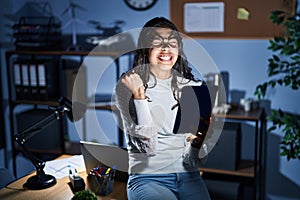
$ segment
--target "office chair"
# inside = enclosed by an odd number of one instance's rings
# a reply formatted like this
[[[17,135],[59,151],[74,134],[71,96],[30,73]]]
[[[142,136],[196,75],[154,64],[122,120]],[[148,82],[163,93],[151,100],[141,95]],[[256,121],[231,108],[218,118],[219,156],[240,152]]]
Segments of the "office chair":
[[[15,180],[15,177],[14,176],[9,169],[5,168],[0,168],[0,189],[4,188],[6,185]]]

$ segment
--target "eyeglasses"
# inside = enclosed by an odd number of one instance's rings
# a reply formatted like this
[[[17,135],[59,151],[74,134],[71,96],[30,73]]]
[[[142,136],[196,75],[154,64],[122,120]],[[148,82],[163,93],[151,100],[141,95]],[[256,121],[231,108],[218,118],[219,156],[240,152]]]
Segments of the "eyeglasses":
[[[178,48],[178,41],[176,37],[172,35],[171,34],[168,38],[164,38],[159,35],[156,35],[151,44],[153,48],[169,47],[172,48]]]

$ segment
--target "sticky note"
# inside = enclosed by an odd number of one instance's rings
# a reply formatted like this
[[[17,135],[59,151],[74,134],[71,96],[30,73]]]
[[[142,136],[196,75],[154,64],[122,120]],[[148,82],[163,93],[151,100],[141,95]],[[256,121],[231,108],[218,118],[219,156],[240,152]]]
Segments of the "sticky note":
[[[250,14],[248,10],[244,8],[238,8],[237,15],[237,19],[242,20],[249,20],[249,18]]]

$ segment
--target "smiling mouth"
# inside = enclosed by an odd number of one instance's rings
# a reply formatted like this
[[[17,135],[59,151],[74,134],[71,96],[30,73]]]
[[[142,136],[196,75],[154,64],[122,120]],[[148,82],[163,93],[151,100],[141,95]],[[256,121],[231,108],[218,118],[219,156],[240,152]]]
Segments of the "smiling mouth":
[[[158,57],[159,60],[164,61],[171,61],[172,60],[172,56],[168,55],[162,55]]]

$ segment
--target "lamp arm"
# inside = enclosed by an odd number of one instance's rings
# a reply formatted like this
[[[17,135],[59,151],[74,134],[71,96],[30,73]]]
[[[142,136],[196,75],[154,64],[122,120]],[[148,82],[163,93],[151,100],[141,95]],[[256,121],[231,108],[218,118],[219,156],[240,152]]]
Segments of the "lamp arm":
[[[43,161],[35,157],[29,152],[25,146],[26,141],[36,134],[42,131],[42,130],[61,118],[66,110],[66,108],[61,106],[58,107],[55,107],[54,112],[49,115],[45,118],[32,125],[32,126],[19,133],[15,135],[15,140],[20,146],[25,156],[32,162],[36,169],[37,173],[37,175],[44,174],[45,174],[43,170],[45,166],[46,162]]]
[[[15,140],[17,141],[21,148],[24,154],[33,164],[35,166],[37,175],[44,174],[45,174],[43,170],[44,168],[46,163],[43,161],[33,156],[27,149],[24,145],[24,143],[19,142],[20,140],[19,141],[16,135]]]

